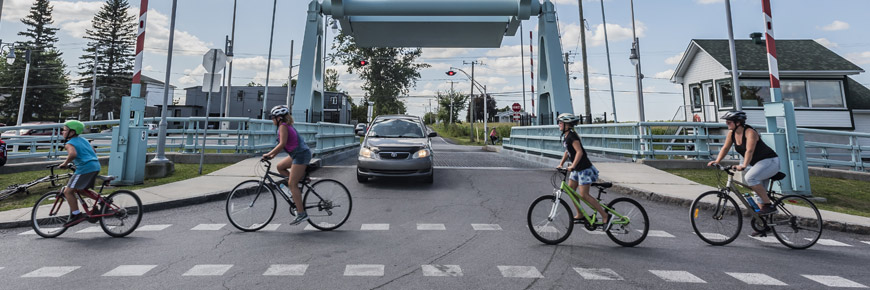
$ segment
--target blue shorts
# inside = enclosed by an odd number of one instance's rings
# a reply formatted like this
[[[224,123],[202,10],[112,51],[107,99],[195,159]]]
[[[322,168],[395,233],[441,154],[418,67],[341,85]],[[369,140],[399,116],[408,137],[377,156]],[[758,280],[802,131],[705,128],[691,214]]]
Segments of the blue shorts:
[[[569,178],[572,180],[576,181],[581,185],[587,185],[593,183],[597,181],[599,177],[599,172],[593,165],[592,167],[579,171],[572,171]]]
[[[303,150],[294,150],[293,152],[289,153],[289,157],[292,158],[292,164],[295,164],[308,165],[312,158],[312,154],[310,150],[311,149],[305,149]]]

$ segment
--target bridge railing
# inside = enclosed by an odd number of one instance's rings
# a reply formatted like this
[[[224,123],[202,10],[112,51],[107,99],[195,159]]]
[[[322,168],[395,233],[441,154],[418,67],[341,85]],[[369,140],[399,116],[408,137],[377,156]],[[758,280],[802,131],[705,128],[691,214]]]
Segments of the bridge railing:
[[[638,159],[694,159],[707,160],[714,159],[723,145],[727,126],[720,123],[690,122],[642,122],[635,123],[600,124],[580,125],[574,127],[582,139],[585,150],[595,153]],[[804,135],[806,139],[823,140],[825,141],[804,141],[809,165],[827,167],[847,167],[853,170],[863,171],[868,169],[870,154],[870,134],[840,131],[798,128],[798,132]],[[504,148],[532,154],[554,157],[561,157],[564,151],[557,125],[548,126],[514,126],[511,131],[511,137],[504,142]],[[732,147],[728,155],[732,158],[738,158]],[[763,132],[765,125],[754,126]]]
[[[209,123],[215,126],[221,122],[229,122],[232,129],[208,128],[206,140],[202,137],[205,132],[205,117],[169,117],[167,122],[177,128],[167,129],[165,149],[170,152],[195,153],[201,150],[211,153],[255,153],[269,150],[277,144],[276,128],[271,121],[246,118],[209,118]],[[63,149],[63,138],[61,134],[63,123],[0,127],[0,131],[13,132],[20,130],[37,129],[50,132],[49,135],[32,136],[28,135],[20,136],[5,133],[3,140],[8,144],[8,159],[40,158],[53,159],[66,157],[66,153]],[[293,126],[306,142],[316,156],[323,156],[360,145],[356,139],[351,125],[327,123],[305,123],[297,122]],[[90,141],[98,155],[105,156],[110,154],[113,133],[107,131],[103,133],[87,133],[81,135]],[[119,120],[85,122],[85,132],[119,125]],[[156,152],[158,129],[149,130],[146,139],[148,152]],[[145,123],[158,123],[160,118],[145,118]],[[17,144],[18,152],[12,150]]]

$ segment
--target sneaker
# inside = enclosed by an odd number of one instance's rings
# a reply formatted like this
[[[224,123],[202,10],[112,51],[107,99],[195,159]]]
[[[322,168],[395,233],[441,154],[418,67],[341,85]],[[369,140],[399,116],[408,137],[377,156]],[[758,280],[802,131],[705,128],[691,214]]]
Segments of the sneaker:
[[[604,223],[603,231],[605,232],[610,231],[611,228],[613,224],[613,214],[608,213],[608,221],[605,225]]]
[[[71,215],[73,214],[70,215],[68,221],[64,225],[64,227],[71,227],[87,219],[89,217],[83,212],[78,213],[80,214]]]
[[[297,225],[309,219],[309,216],[304,212],[300,213],[296,216],[296,218],[289,224],[292,225]]]
[[[758,214],[763,215],[767,215],[772,214],[777,212],[777,209],[773,206],[770,204],[764,204],[758,213]]]

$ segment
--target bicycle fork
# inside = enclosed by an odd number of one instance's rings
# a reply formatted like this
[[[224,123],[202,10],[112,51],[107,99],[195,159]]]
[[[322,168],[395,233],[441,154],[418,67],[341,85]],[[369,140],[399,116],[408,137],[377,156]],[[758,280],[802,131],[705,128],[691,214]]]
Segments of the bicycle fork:
[[[554,201],[549,215],[548,216],[548,221],[553,221],[557,212],[559,202],[562,192],[561,190],[554,190]]]

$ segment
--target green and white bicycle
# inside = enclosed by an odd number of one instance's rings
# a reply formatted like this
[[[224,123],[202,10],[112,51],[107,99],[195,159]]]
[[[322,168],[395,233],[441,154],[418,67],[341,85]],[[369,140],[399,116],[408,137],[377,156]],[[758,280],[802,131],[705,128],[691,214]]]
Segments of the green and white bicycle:
[[[535,238],[544,243],[554,245],[565,241],[572,233],[575,223],[581,224],[589,231],[603,229],[606,225],[596,222],[597,211],[591,209],[591,214],[587,214],[580,202],[590,208],[593,208],[572,189],[567,185],[568,170],[559,168],[553,176],[552,180],[554,187],[553,194],[541,196],[534,201],[529,208],[527,218],[528,227]],[[594,183],[590,185],[598,189],[597,201],[613,219],[611,229],[605,232],[609,238],[621,246],[630,247],[640,244],[647,236],[649,229],[648,215],[643,207],[636,201],[630,198],[624,197],[617,198],[605,205],[601,199],[601,194],[606,193],[606,189],[612,187],[612,183]],[[561,198],[563,194],[568,196],[571,200],[580,210],[581,219],[575,220],[573,211],[566,201]]]

